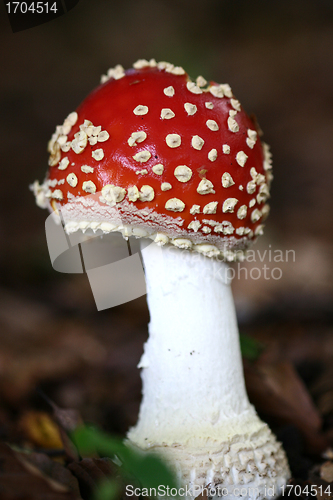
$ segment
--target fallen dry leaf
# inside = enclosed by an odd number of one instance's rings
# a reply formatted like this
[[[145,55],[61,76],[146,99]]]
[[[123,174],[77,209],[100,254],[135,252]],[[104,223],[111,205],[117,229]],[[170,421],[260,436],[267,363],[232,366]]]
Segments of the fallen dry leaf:
[[[42,390],[38,388],[37,391],[42,398],[49,404],[52,410],[54,419],[58,425],[57,427],[64,451],[68,461],[73,461],[78,460],[79,456],[77,450],[69,436],[69,433],[73,432],[78,426],[83,424],[83,420],[78,410],[69,408],[67,409],[61,408],[45,394]]]
[[[328,461],[324,463],[323,463],[320,468],[320,476],[321,478],[329,483],[333,483],[333,463],[332,461]],[[333,492],[332,490],[332,494],[333,496]]]
[[[302,433],[306,440],[308,447],[311,451],[324,451],[327,447],[327,440],[321,433],[322,421],[318,411],[313,402],[305,385],[290,362],[286,361],[275,362],[271,364],[261,363],[260,360],[253,365],[245,361],[244,368],[246,385],[250,400],[255,405],[259,412],[272,417],[277,421],[295,425]]]
[[[333,415],[333,371],[332,360],[329,361],[331,362],[325,363],[324,368],[322,372],[319,376],[317,380],[312,385],[310,389],[313,396],[316,402],[318,408],[321,414],[325,416],[331,414]]]
[[[119,468],[108,458],[85,458],[78,462],[71,462],[68,467],[77,479],[79,483],[81,492],[84,498],[89,498],[97,486],[103,481],[112,478],[117,479],[121,485],[122,483],[119,472]]]
[[[321,477],[321,466],[317,465],[309,472],[309,476],[308,483],[316,489],[317,493],[317,500],[331,500],[333,496],[333,483],[329,483]]]
[[[45,449],[62,449],[63,445],[58,426],[47,413],[39,411],[30,410],[23,413],[19,421],[18,426],[23,433],[23,437],[37,447]]]
[[[19,453],[18,455],[26,461],[29,462],[40,470],[44,474],[49,478],[63,485],[78,496],[80,499],[80,492],[78,482],[74,475],[72,474],[68,468],[57,461],[52,459],[44,453],[31,453],[27,454]]]
[[[1,499],[20,500],[79,500],[81,497],[59,482],[49,478],[42,473],[37,467],[33,465],[19,454],[15,452],[6,444],[0,442],[0,460],[1,464],[0,477],[0,483]]]
[[[322,457],[328,460],[333,460],[333,450],[332,448],[328,448],[327,451],[326,449],[322,455]]]

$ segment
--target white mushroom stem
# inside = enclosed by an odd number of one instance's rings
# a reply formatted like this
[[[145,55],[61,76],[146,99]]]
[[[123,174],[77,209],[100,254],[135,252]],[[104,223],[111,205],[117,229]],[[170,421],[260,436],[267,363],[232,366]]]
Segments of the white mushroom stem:
[[[229,498],[239,497],[235,488],[244,487],[249,493],[240,496],[251,498],[276,497],[290,475],[285,454],[266,424],[260,421],[248,400],[245,388],[239,342],[239,336],[227,264],[198,254],[167,246],[162,248],[153,243],[142,251],[146,277],[148,303],[150,314],[149,335],[139,367],[142,368],[143,398],[137,425],[129,431],[128,439],[142,449],[150,449],[163,455],[176,470],[181,485],[190,487],[194,497],[200,494],[199,487],[222,485],[227,488]],[[256,487],[258,492],[249,491]]]

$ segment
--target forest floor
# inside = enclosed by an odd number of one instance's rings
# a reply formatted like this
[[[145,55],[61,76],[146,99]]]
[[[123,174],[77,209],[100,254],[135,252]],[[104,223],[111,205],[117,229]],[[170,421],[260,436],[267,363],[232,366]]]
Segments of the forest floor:
[[[148,313],[144,297],[125,305],[97,314],[92,307],[85,305],[86,291],[71,279],[53,283],[52,308],[47,297],[38,297],[38,293],[15,293],[6,289],[0,290],[1,307],[0,312],[1,341],[0,358],[0,500],[91,500],[98,481],[107,477],[119,478],[119,469],[108,457],[78,452],[68,437],[68,433],[82,423],[91,423],[113,436],[124,437],[128,428],[136,422],[141,396],[141,380],[137,366],[147,334]],[[292,474],[288,496],[295,498],[308,498],[317,494],[317,498],[331,498],[333,494],[333,341],[331,321],[325,314],[303,322],[286,317],[282,319],[272,310],[253,321],[240,325],[246,383],[249,396],[262,419],[268,423],[286,449]],[[72,294],[74,288],[77,293],[69,308],[68,299]],[[117,496],[124,497],[123,489]]]

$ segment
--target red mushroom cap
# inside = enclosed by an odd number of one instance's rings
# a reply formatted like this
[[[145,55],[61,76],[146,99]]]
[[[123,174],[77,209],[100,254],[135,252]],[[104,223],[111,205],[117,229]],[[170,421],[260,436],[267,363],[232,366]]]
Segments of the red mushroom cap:
[[[271,161],[268,146],[261,143],[256,125],[245,112],[227,84],[207,83],[201,76],[193,83],[182,68],[166,63],[140,60],[127,72],[119,65],[102,78],[102,84],[87,97],[75,112],[71,113],[57,129],[49,144],[50,159],[47,179],[42,186],[35,185],[37,201],[41,205],[43,197],[50,200],[53,208],[60,204],[68,232],[81,229],[121,230],[124,235],[147,236],[162,244],[170,242],[179,247],[200,251],[210,256],[219,255],[230,258],[239,250],[245,250],[262,230],[262,221],[268,213],[268,207],[265,203],[269,195]]]

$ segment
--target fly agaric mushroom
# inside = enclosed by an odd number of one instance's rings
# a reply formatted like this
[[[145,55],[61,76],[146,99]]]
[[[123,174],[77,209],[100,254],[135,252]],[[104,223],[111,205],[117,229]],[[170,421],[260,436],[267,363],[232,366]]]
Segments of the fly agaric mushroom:
[[[49,172],[43,184],[33,184],[38,205],[61,210],[67,233],[88,229],[105,232],[120,231],[126,237],[148,238],[154,241],[143,251],[150,316],[149,336],[141,362],[143,385],[143,399],[137,425],[128,432],[129,441],[144,450],[159,452],[175,467],[181,484],[192,488],[192,496],[198,496],[198,487],[209,485],[226,487],[230,498],[236,498],[240,487],[244,498],[276,497],[290,475],[284,451],[266,424],[260,420],[248,400],[244,383],[236,318],[226,261],[236,259],[262,232],[262,222],[267,215],[271,166],[269,148],[261,142],[256,125],[247,115],[227,84],[207,83],[202,76],[193,83],[182,68],[163,62],[139,60],[130,71],[118,66],[102,78],[102,84],[58,127],[49,144]]]

